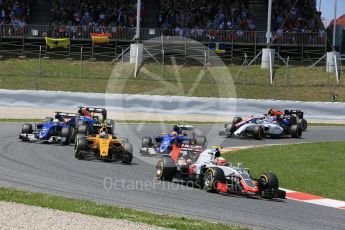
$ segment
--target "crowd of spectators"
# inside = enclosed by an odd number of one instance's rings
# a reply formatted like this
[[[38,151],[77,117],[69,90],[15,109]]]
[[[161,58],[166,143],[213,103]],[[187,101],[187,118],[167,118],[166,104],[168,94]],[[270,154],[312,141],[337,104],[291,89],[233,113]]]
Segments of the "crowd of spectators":
[[[226,1],[222,0],[200,0],[196,1],[174,0],[160,0],[161,8],[158,17],[158,21],[163,30],[174,30],[177,35],[182,34],[185,29],[191,29],[192,33],[199,34],[206,30],[226,30],[249,31],[254,31],[256,28],[252,16],[249,12],[249,0],[230,0]]]
[[[30,5],[31,1],[29,0],[0,0],[0,24],[3,25],[11,25],[18,29],[23,28],[26,24],[29,15],[30,9]]]
[[[157,20],[165,35],[177,35],[190,37],[195,39],[208,37],[215,40],[229,40],[247,38],[249,43],[256,38],[256,28],[253,16],[249,11],[250,0],[160,0],[160,10],[157,14]],[[53,28],[53,37],[63,37],[84,38],[89,36],[90,32],[119,34],[120,30],[131,33],[128,37],[135,35],[137,0],[52,0],[49,23]],[[296,33],[319,33],[315,41],[315,36],[310,36],[310,42],[315,42],[322,41],[327,35],[321,19],[321,12],[316,11],[316,0],[273,0],[272,27],[274,36],[272,41],[277,42],[282,41],[292,43],[296,42]],[[0,24],[8,24],[20,31],[27,23],[32,0],[0,0]],[[145,8],[142,2],[141,13],[141,22],[145,17]]]
[[[321,18],[321,12],[316,11],[316,4],[315,0],[274,0],[272,7],[272,25],[273,29],[276,33],[276,38],[278,41],[283,38],[284,32],[297,33],[319,33],[319,39],[324,39],[326,32],[323,24]],[[295,36],[291,36],[292,40]]]
[[[56,27],[59,33],[65,33],[65,31],[72,32],[75,36],[79,36],[87,31],[98,32],[96,33],[109,32],[109,28],[125,27],[130,28],[134,28],[136,24],[136,0],[119,0],[115,1],[107,0],[53,0],[53,6],[50,13],[50,24]],[[142,14],[141,18],[143,18],[144,8],[142,4]]]

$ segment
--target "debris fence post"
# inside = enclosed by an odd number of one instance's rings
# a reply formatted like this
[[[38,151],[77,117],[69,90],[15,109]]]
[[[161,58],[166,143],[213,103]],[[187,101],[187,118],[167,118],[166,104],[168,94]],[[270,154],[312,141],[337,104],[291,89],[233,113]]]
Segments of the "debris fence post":
[[[83,46],[81,46],[80,53],[80,79],[82,79],[82,68],[83,54]]]
[[[162,51],[162,58],[161,73],[161,78],[164,79],[164,72],[165,58],[165,53],[163,48]]]
[[[204,54],[204,80],[206,83],[207,77],[207,53],[205,49]]]
[[[287,57],[286,66],[286,72],[285,74],[286,86],[290,85],[289,84],[289,56]]]

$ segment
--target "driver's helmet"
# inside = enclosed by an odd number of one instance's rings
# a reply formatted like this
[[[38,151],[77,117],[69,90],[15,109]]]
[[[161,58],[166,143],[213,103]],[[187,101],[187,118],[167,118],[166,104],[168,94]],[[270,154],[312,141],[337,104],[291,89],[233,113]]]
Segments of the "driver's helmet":
[[[102,131],[101,133],[100,131],[99,137],[102,137],[100,138],[105,137],[107,136],[107,133],[104,131]]]
[[[273,109],[271,108],[270,107],[267,113],[267,114],[271,115]]]
[[[108,132],[107,134],[107,128],[106,127],[102,127],[99,133],[99,137],[107,137]]]
[[[59,119],[54,119],[52,123],[53,123],[53,126],[55,126],[59,125],[60,122]]]
[[[216,157],[216,164],[219,166],[223,166],[227,165],[228,161],[226,159],[222,157],[218,157],[217,159]]]
[[[172,131],[171,133],[171,137],[176,138],[177,136],[178,135],[176,131]]]

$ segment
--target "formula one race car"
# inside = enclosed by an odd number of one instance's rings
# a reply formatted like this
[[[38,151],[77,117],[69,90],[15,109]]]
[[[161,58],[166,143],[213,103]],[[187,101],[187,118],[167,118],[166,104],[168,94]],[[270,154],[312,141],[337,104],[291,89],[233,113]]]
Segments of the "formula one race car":
[[[53,143],[57,143],[68,144],[74,142],[77,125],[77,118],[78,114],[74,113],[56,112],[54,118],[49,117],[45,118],[43,123],[32,124],[28,123],[23,124],[22,131],[19,135],[19,139],[23,141],[39,141]],[[84,119],[83,117],[79,119]]]
[[[264,173],[257,179],[253,179],[248,170],[240,165],[234,166],[229,162],[220,156],[219,148],[215,148],[213,149],[207,149],[200,153],[196,160],[188,159],[185,158],[186,154],[181,154],[163,155],[162,159],[157,163],[156,170],[156,176],[158,180],[164,180],[169,181],[176,179],[191,183],[195,186],[203,189],[209,192],[232,193],[242,195],[247,195],[258,196],[269,199],[278,198],[285,199],[286,193],[285,191],[279,189],[279,184],[277,176],[272,173]]]
[[[244,120],[239,120],[239,122],[232,125],[230,129],[228,129],[228,126],[225,127],[226,131],[220,131],[219,134],[221,136],[225,136],[229,137],[233,136],[237,136],[245,138],[253,138],[259,140],[264,138],[279,137],[285,137],[290,136],[294,138],[301,138],[303,131],[300,124],[297,124],[295,118],[286,118],[279,120],[272,117],[268,117],[260,118],[255,117],[251,118],[247,118]]]
[[[128,142],[127,138],[119,138],[113,134],[113,130],[114,131],[113,127],[105,124],[102,124],[97,133],[89,132],[92,134],[84,135],[86,130],[90,129],[85,124],[79,127],[74,149],[75,157],[79,159],[90,158],[95,158],[103,160],[113,160],[117,161],[120,160],[124,163],[130,164],[132,160],[133,156],[133,151],[132,144]]]
[[[74,142],[79,125],[86,125],[91,127],[102,122],[109,123],[111,126],[114,122],[111,120],[106,120],[107,113],[105,109],[101,108],[79,107],[78,113],[55,112],[54,118],[50,117],[45,118],[43,123],[32,124],[26,123],[23,125],[21,135],[20,133],[19,138],[23,141],[29,141],[34,142],[39,141],[51,143],[59,143],[67,145]],[[96,114],[102,114],[102,118],[101,121]]]
[[[106,124],[110,130],[111,134],[113,134],[115,127],[115,121],[111,119],[107,119],[107,113],[106,109],[102,108],[88,107],[79,107],[78,114],[89,119],[91,119],[95,122],[90,122],[83,120],[79,121],[78,123],[78,127],[79,127],[83,125],[85,126],[77,133],[81,133],[85,135],[94,134],[96,134],[102,126],[104,124]],[[101,113],[101,118],[97,115]]]
[[[206,136],[197,136],[195,132],[195,126],[189,125],[175,125],[172,132],[168,133],[161,133],[160,135],[153,138],[149,137],[143,137],[142,142],[142,146],[140,150],[140,153],[148,155],[169,154],[172,149],[172,145],[175,144],[179,145],[184,144],[193,144],[207,148],[207,140]]]

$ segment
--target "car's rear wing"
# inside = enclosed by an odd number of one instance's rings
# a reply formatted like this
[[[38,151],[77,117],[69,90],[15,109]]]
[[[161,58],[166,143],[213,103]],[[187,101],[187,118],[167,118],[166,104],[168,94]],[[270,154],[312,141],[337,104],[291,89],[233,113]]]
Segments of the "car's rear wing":
[[[198,152],[202,152],[204,150],[202,146],[196,145],[186,144],[182,144],[181,146],[181,150],[184,151],[189,151]]]
[[[107,110],[105,108],[91,107],[84,107],[80,106],[79,108],[78,106],[79,110],[81,109],[85,109],[89,112],[93,114],[102,114],[102,120],[105,121],[103,120],[107,119]]]
[[[195,126],[191,125],[178,125],[176,126],[182,130],[194,130],[195,128]]]
[[[300,110],[284,110],[284,114],[287,115],[296,115],[298,118],[303,119],[304,113]]]
[[[79,114],[75,113],[64,112],[56,111],[55,113],[56,117],[57,115],[63,117],[68,118],[75,117]]]

